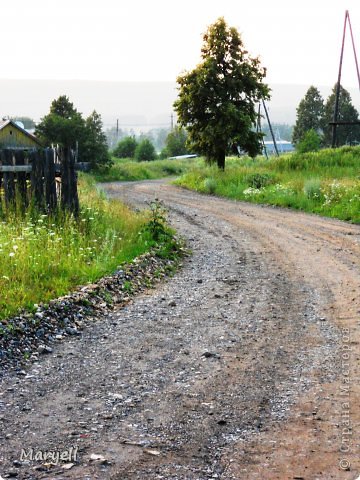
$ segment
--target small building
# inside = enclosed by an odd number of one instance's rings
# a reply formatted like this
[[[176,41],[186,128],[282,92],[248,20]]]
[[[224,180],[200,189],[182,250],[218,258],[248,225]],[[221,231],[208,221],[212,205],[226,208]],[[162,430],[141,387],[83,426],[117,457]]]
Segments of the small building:
[[[10,120],[0,120],[0,148],[25,149],[38,148],[42,146],[40,142],[34,135],[30,133],[17,123],[17,122]]]
[[[290,152],[294,151],[295,149],[294,145],[291,142],[283,140],[276,140],[276,144],[279,154]],[[265,141],[264,143],[266,150],[268,154],[275,154],[275,150],[274,143],[271,141]]]

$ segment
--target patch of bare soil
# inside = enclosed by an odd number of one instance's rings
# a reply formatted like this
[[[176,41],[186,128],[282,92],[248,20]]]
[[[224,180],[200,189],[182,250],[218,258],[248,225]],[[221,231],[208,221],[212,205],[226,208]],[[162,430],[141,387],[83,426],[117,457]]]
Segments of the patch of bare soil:
[[[162,199],[169,208],[172,224],[187,240],[193,252],[173,279],[139,296],[128,305],[109,314],[93,325],[86,327],[81,336],[68,339],[32,365],[25,376],[7,376],[0,383],[0,476],[24,479],[220,479],[356,479],[360,474],[359,447],[359,399],[360,227],[300,213],[203,196],[157,181],[128,184],[107,184],[106,189],[110,195],[121,198],[138,207],[155,197]],[[44,454],[51,451],[63,455],[63,461],[44,460]]]

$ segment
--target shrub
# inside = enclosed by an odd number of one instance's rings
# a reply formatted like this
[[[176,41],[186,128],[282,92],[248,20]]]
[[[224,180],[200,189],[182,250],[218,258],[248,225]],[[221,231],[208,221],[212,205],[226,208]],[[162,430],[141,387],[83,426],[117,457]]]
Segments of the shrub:
[[[308,199],[318,199],[322,196],[321,187],[321,183],[320,179],[312,178],[305,181],[303,190]]]
[[[113,152],[113,155],[118,158],[134,158],[135,151],[137,146],[138,145],[136,140],[135,137],[129,136],[122,139],[115,148]]]
[[[210,178],[206,178],[204,181],[204,191],[210,194],[214,194],[216,190],[217,183],[215,179],[211,177]]]
[[[249,174],[244,177],[244,181],[248,186],[256,189],[260,189],[264,187],[273,183],[274,181],[274,177],[272,174],[266,173],[255,173],[253,174]]]
[[[296,146],[296,150],[300,153],[305,153],[319,150],[321,145],[321,141],[320,137],[314,129],[309,129],[305,134],[303,140],[300,141]]]
[[[145,138],[138,144],[135,150],[135,159],[138,161],[148,161],[155,160],[156,157],[156,153],[154,145],[152,143],[149,139]]]

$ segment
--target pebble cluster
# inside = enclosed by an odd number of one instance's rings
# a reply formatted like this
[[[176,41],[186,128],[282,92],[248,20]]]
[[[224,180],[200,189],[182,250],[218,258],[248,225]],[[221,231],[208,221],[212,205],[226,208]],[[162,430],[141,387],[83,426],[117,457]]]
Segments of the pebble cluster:
[[[96,283],[80,287],[72,293],[52,301],[48,305],[42,304],[38,305],[35,312],[28,312],[24,311],[13,317],[0,321],[0,377],[6,372],[14,370],[21,374],[27,363],[37,359],[40,355],[52,352],[52,345],[66,337],[80,335],[84,327],[115,306],[126,304],[134,295],[151,286],[174,271],[181,255],[184,251],[179,242],[177,249],[179,256],[171,259],[159,256],[156,248],[136,258],[129,264],[124,265],[112,275],[104,277]]]

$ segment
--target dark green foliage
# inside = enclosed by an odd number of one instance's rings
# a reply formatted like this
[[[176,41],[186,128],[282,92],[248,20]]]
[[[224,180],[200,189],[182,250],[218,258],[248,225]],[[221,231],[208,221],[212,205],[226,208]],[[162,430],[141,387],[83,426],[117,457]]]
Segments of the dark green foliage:
[[[117,145],[113,152],[113,155],[118,158],[134,158],[135,154],[135,151],[138,144],[134,136],[128,136],[124,138],[117,144]]]
[[[169,133],[166,138],[164,151],[162,153],[164,158],[167,157],[178,156],[188,154],[189,152],[186,146],[187,134],[185,129],[179,126],[175,126],[174,130]]]
[[[341,86],[340,88],[339,107],[338,121],[358,121],[359,117],[358,113],[354,106],[353,106],[349,92]],[[333,88],[332,93],[327,100],[325,105],[323,121],[324,143],[327,146],[331,146],[332,142],[332,126],[328,123],[333,121],[336,92],[336,84]],[[337,127],[337,140],[336,145],[338,146],[360,142],[360,125],[341,125]]]
[[[42,118],[40,123],[37,125],[35,133],[45,146],[49,146],[52,144],[78,149],[78,161],[86,162],[90,162],[91,168],[100,169],[107,169],[111,164],[111,159],[107,152],[106,138],[102,130],[103,126],[101,116],[95,111],[85,120],[82,116],[76,109],[67,96],[63,95],[52,102],[49,114]]]
[[[323,126],[324,106],[324,102],[318,89],[311,85],[304,98],[301,100],[297,109],[297,117],[293,132],[292,139],[293,143],[296,144],[304,139],[307,131],[312,130],[316,132],[321,132]]]
[[[261,152],[261,142],[262,134],[253,131],[257,118],[256,106],[261,99],[269,98],[269,87],[262,82],[266,73],[265,69],[261,67],[259,59],[250,57],[245,49],[239,33],[235,28],[228,27],[224,19],[220,17],[214,24],[209,27],[203,38],[204,42],[202,49],[202,61],[195,69],[178,77],[179,95],[174,105],[180,124],[187,129],[189,136],[189,146],[193,151],[204,155],[209,163],[217,163],[219,168],[224,169],[225,165],[225,156],[234,144],[254,157]]]
[[[297,152],[302,153],[310,152],[313,151],[317,151],[320,149],[321,145],[321,141],[320,137],[317,132],[313,129],[311,129],[306,132],[305,133],[302,140],[297,143],[296,148]]]
[[[83,143],[85,135],[85,121],[70,101],[67,96],[63,95],[51,103],[49,114],[42,118],[40,123],[37,125],[35,133],[37,137],[41,140],[44,145],[58,144],[64,146],[75,148],[77,141],[79,145],[79,158],[81,158],[80,145]]]
[[[259,189],[271,184],[274,182],[274,177],[272,174],[266,173],[256,173],[252,174],[249,174],[244,177],[244,180],[247,185],[254,188]]]
[[[144,227],[144,231],[148,232],[153,240],[157,242],[162,241],[172,236],[169,229],[167,225],[167,221],[166,217],[167,213],[167,210],[161,201],[156,198],[150,205],[151,216],[149,220]]]
[[[155,160],[156,156],[156,153],[155,148],[151,141],[147,138],[142,139],[135,149],[135,159],[138,161],[148,161]]]
[[[108,169],[112,164],[111,156],[108,151],[106,135],[103,130],[103,123],[100,115],[94,110],[90,116],[86,119],[85,124],[86,130],[84,140],[82,155],[91,165],[91,168],[103,171]]]

